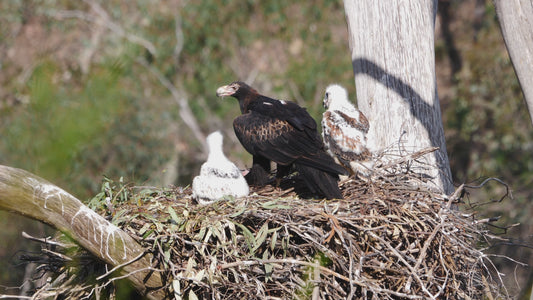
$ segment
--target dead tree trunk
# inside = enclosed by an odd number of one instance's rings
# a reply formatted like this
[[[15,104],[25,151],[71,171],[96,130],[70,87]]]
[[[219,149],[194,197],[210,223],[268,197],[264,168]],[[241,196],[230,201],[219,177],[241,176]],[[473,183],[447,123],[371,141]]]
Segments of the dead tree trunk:
[[[450,168],[446,148],[440,108],[436,85],[434,51],[434,29],[437,1],[413,0],[394,1],[352,0],[345,0],[344,4],[348,26],[353,67],[359,108],[367,115],[371,124],[368,136],[370,145],[376,150],[384,149],[396,145],[390,149],[399,155],[404,151],[413,152],[429,147],[439,147],[440,149],[426,156],[427,162],[413,165],[432,177],[433,186],[449,195],[453,190]]]
[[[150,288],[156,288],[162,285],[161,278],[157,272],[150,272],[151,256],[147,254],[142,256],[144,250],[132,237],[97,214],[86,206],[73,196],[58,187],[35,175],[23,170],[0,165],[0,209],[14,212],[40,221],[49,224],[68,235],[80,245],[100,259],[114,266],[122,266],[121,273],[126,274],[138,291],[152,299],[161,299],[164,295],[159,291],[149,293]]]
[[[494,0],[494,3],[504,40],[526,101],[531,119],[533,123],[533,3],[529,0]]]

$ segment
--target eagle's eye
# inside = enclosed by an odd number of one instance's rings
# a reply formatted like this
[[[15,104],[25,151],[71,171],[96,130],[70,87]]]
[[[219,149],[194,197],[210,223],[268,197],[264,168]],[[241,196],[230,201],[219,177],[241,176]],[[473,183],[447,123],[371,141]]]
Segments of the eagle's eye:
[[[240,86],[238,83],[233,83],[235,84],[230,85],[230,87],[234,93],[239,90]]]

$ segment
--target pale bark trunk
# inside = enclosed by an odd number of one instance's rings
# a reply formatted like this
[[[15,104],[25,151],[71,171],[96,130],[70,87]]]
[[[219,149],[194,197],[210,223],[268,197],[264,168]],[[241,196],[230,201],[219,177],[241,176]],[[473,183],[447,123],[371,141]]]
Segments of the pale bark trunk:
[[[441,149],[425,156],[428,164],[434,166],[428,169],[420,163],[417,167],[424,168],[423,172],[431,176],[434,187],[449,195],[453,190],[449,162],[446,149],[439,102],[436,85],[434,51],[434,28],[437,1],[415,0],[391,1],[357,0],[345,0],[344,3],[350,40],[350,46],[359,108],[367,115],[370,122],[369,142],[375,151],[397,144],[393,148],[399,155],[433,146]]]
[[[493,0],[506,46],[516,73],[527,104],[531,120],[533,123],[533,2],[530,0]]]
[[[100,259],[114,266],[121,265],[126,263],[141,255],[145,251],[132,237],[97,214],[86,206],[73,196],[58,187],[35,175],[23,170],[0,165],[0,209],[14,212],[49,224],[73,238],[77,243]],[[151,255],[147,254],[130,264],[124,265],[120,272],[124,274],[131,274],[127,276],[138,290],[152,299],[161,299],[164,295],[159,291],[149,293],[149,288],[161,287],[162,282],[158,272],[150,274],[151,260]]]

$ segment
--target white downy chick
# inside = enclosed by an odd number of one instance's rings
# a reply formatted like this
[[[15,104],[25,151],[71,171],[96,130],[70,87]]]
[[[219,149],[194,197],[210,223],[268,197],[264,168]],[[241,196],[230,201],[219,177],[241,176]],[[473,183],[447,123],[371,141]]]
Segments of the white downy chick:
[[[220,131],[215,131],[209,135],[206,139],[208,146],[209,153],[207,161],[201,167],[200,174],[194,178],[192,185],[192,197],[197,200],[200,204],[204,205],[209,204],[226,196],[240,197],[247,196],[249,192],[248,184],[235,164],[227,159],[223,152],[223,137]]]

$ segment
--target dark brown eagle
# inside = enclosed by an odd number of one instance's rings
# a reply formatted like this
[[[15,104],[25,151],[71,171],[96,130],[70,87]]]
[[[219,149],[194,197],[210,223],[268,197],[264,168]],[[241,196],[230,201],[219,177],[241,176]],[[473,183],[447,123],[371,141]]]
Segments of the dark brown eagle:
[[[253,155],[253,166],[245,178],[250,185],[262,186],[268,182],[270,171],[270,161],[277,163],[277,171],[276,178],[281,178],[289,173],[292,166],[299,173],[308,188],[314,195],[331,199],[336,198],[341,199],[342,195],[338,186],[339,174],[347,174],[346,170],[334,162],[333,158],[326,153],[321,137],[317,130],[317,124],[305,109],[293,102],[273,99],[262,95],[245,83],[237,81],[217,89],[217,96],[231,96],[238,99],[242,115],[236,118],[233,123],[235,133],[244,148]]]

